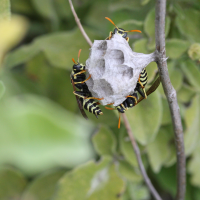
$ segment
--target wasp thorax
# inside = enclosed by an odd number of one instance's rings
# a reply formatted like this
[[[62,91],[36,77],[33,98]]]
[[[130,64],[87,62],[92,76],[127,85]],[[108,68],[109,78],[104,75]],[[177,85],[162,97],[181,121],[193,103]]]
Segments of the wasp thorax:
[[[82,63],[78,63],[73,65],[73,70],[77,72],[80,71],[85,70],[85,65],[81,64]]]
[[[91,48],[90,56],[86,62],[86,68],[91,77],[86,83],[90,91],[94,97],[101,98],[105,98],[101,102],[101,104],[106,105],[112,103],[116,106],[122,103],[126,98],[126,97],[134,92],[139,76],[143,68],[145,68],[150,62],[155,61],[154,53],[150,54],[146,54],[133,52],[128,43],[124,38],[117,34],[114,34],[111,40],[95,40]]]

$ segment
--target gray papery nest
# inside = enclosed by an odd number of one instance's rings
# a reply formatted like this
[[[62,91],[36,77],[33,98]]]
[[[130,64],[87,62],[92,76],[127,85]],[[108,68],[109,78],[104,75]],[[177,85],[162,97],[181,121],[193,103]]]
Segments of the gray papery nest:
[[[103,105],[106,105],[111,103],[115,103],[112,105],[116,106],[122,103],[126,98],[126,97],[134,92],[139,76],[143,68],[144,68],[151,62],[155,61],[155,57],[154,53],[148,54],[139,53],[133,52],[129,45],[127,41],[118,34],[114,34],[111,40],[95,40],[91,48],[90,55],[86,62],[87,73],[91,74],[91,77],[86,83],[90,91],[94,97],[101,98],[105,98],[99,102]]]

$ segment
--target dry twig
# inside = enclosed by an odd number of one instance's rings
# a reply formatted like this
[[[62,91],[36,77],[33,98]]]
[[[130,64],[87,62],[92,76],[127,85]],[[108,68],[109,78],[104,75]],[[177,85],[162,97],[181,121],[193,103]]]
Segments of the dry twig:
[[[145,182],[152,194],[156,200],[162,200],[161,198],[155,189],[150,180],[147,174],[143,164],[142,161],[141,157],[140,150],[136,142],[132,132],[131,129],[130,125],[127,118],[125,114],[123,112],[122,116],[124,121],[124,124],[126,128],[128,134],[133,148],[136,155],[136,156],[140,170]]]
[[[71,0],[69,0],[69,3],[73,14],[76,22],[83,36],[89,45],[92,46],[92,43],[90,39],[83,28],[77,15],[74,8]]]
[[[167,98],[170,109],[173,125],[174,129],[175,139],[177,159],[177,189],[176,200],[184,200],[185,192],[185,184],[186,180],[185,171],[185,158],[184,147],[183,130],[181,120],[178,103],[177,104],[177,99],[176,92],[172,85],[170,81],[169,75],[167,67],[165,48],[165,26],[166,4],[166,0],[157,0],[156,7],[155,31],[156,43],[157,59],[157,63],[161,80],[165,94]]]

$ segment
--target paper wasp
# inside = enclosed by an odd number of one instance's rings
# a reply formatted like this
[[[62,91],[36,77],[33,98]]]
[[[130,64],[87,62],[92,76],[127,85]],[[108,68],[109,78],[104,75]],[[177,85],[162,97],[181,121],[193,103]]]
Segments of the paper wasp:
[[[127,31],[121,28],[118,28],[110,18],[106,17],[104,17],[108,20],[116,27],[113,32],[111,31],[110,30],[109,37],[106,38],[106,40],[110,40],[111,38],[114,34],[118,34],[122,36],[122,37],[126,39],[127,43],[129,41],[129,37],[127,37],[127,32],[137,32],[141,33],[141,31],[139,30],[133,30]]]
[[[134,106],[138,105],[138,103],[142,101],[142,100],[146,98],[142,96],[138,99],[140,100],[137,100],[138,97],[136,92],[135,92],[131,95],[127,96],[126,100],[119,105],[114,108],[104,107],[107,109],[112,110],[117,109],[119,114],[118,128],[120,128],[120,120],[121,122],[120,118],[122,117],[120,117],[121,113],[125,113],[125,111],[126,111],[130,108]],[[160,78],[158,75],[158,77],[152,85],[147,91],[146,94],[147,96],[154,92],[158,87],[160,83]],[[113,104],[108,104],[111,105]]]
[[[145,90],[145,86],[147,82],[147,78],[148,78],[146,69],[144,68],[140,74],[140,76],[139,76],[136,88],[136,91],[138,91],[140,95],[144,97],[144,98],[148,98],[147,97]],[[135,30],[125,31],[124,29],[120,28],[118,28],[115,24],[110,18],[106,17],[104,17],[108,20],[116,27],[113,32],[111,31],[110,30],[109,37],[106,38],[106,40],[110,40],[114,34],[118,34],[124,38],[128,43],[129,39],[127,36],[127,32],[137,32],[141,33],[141,31],[139,30]],[[142,92],[141,90],[142,88]]]
[[[74,63],[72,71],[70,76],[74,91],[73,92],[76,97],[77,103],[80,110],[82,114],[85,119],[89,119],[88,118],[83,108],[84,108],[95,115],[97,118],[97,115],[102,115],[103,113],[97,104],[99,104],[94,101],[94,99],[98,100],[102,100],[103,99],[93,97],[87,86],[85,82],[91,78],[91,76],[89,76],[86,80],[86,77],[84,73],[86,72],[85,67],[86,66],[80,63],[79,62],[79,58],[81,50],[80,48],[78,55],[78,62],[75,61],[73,57],[72,60]],[[81,91],[76,91],[76,89],[77,88]]]

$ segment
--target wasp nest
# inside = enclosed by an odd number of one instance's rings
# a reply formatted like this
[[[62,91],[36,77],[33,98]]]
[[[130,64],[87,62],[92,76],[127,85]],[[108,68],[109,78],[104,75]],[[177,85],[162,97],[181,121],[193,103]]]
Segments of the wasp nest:
[[[93,96],[99,98],[105,98],[101,102],[102,105],[106,105],[112,103],[116,106],[120,104],[125,100],[127,96],[133,93],[137,83],[140,74],[143,68],[145,68],[150,62],[155,61],[154,53],[150,54],[146,54],[133,52],[129,45],[127,41],[118,34],[114,34],[111,40],[95,40],[91,48],[90,55],[86,62],[86,68],[91,77],[86,83]]]

